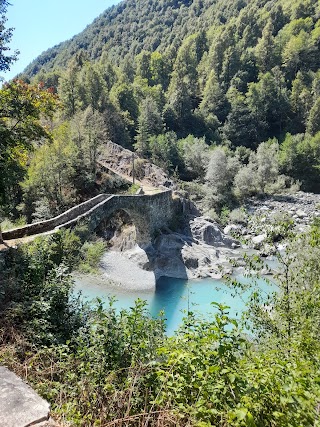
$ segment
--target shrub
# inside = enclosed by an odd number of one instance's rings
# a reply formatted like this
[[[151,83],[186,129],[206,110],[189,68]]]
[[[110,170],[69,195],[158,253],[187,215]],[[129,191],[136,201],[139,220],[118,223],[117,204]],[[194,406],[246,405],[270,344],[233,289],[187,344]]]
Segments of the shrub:
[[[95,272],[97,268],[102,257],[106,250],[106,243],[102,240],[98,240],[94,242],[85,242],[81,249],[81,253],[80,254],[81,260],[78,268],[80,272],[87,273],[91,273]]]

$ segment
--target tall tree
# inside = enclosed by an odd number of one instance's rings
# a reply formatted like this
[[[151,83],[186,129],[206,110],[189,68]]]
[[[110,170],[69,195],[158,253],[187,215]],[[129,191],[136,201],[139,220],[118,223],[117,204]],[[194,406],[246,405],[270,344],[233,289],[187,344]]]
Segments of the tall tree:
[[[12,54],[7,54],[10,49],[8,45],[11,41],[13,29],[12,28],[6,29],[5,24],[7,20],[6,16],[7,8],[10,3],[6,0],[0,0],[0,71],[8,71],[13,62],[15,61],[19,52],[17,50]]]
[[[305,132],[306,124],[309,113],[312,106],[312,98],[311,87],[310,81],[311,79],[309,75],[300,71],[296,74],[296,77],[292,83],[292,87],[290,99],[292,110],[294,114],[294,120],[292,120],[292,130],[296,133],[301,133]]]
[[[0,175],[0,203],[10,203],[17,193],[19,185],[18,184],[22,179],[27,158],[25,154],[33,148],[33,142],[42,140],[44,138],[50,138],[50,133],[43,125],[41,121],[43,117],[51,118],[57,106],[57,101],[56,96],[49,91],[42,89],[41,85],[36,86],[32,86],[17,80],[4,85],[0,92],[0,170],[2,171]]]
[[[137,133],[135,148],[140,154],[144,156],[148,154],[149,146],[149,141],[150,137],[154,135],[161,134],[163,130],[163,124],[161,116],[156,103],[152,98],[148,97],[142,103],[140,109],[140,113],[138,121],[138,135]]]
[[[64,106],[64,112],[67,117],[71,117],[79,110],[81,103],[80,94],[79,71],[79,67],[74,60],[72,61],[66,70],[62,75],[59,81],[59,87],[58,92],[61,100]]]
[[[317,98],[310,111],[307,124],[307,132],[313,135],[320,131],[320,98]]]
[[[257,46],[256,44],[255,53],[257,60],[258,65],[261,72],[264,73],[271,70],[275,66],[277,62],[275,51],[275,43],[273,33],[274,29],[270,20],[264,28],[262,32],[262,36],[259,40]]]
[[[86,109],[89,105],[94,111],[102,111],[106,104],[107,90],[107,86],[105,81],[100,71],[100,67],[96,64],[93,64],[87,61],[82,68],[79,75],[79,94],[82,102],[82,109]]]
[[[210,73],[203,92],[203,97],[199,107],[200,112],[205,116],[212,114],[217,116],[219,120],[224,120],[226,116],[226,98],[224,93],[219,82],[216,74],[213,69]]]

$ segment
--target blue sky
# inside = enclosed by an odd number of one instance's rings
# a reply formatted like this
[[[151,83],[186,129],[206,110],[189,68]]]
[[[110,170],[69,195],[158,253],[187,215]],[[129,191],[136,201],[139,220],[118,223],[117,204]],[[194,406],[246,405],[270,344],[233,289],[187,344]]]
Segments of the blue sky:
[[[7,80],[11,79],[20,72],[34,59],[45,50],[67,39],[80,32],[107,8],[120,2],[120,0],[21,0],[11,0],[7,15],[8,20],[6,26],[15,28],[12,40],[10,46],[13,50],[17,49],[20,50],[19,60],[12,66],[9,72],[3,73],[3,77]]]

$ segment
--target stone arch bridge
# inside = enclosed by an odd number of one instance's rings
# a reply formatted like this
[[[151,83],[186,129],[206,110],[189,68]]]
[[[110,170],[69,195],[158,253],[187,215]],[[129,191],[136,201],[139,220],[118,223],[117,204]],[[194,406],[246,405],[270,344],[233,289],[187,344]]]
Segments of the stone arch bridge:
[[[157,230],[168,227],[175,213],[171,190],[161,192],[150,195],[115,195],[101,194],[87,201],[72,208],[58,216],[53,218],[7,231],[2,233],[4,241],[53,232],[63,228],[71,228],[83,220],[87,220],[89,230],[93,232],[102,222],[111,217],[117,211],[122,210],[126,212],[131,218],[136,228],[138,244],[147,244],[152,238]]]

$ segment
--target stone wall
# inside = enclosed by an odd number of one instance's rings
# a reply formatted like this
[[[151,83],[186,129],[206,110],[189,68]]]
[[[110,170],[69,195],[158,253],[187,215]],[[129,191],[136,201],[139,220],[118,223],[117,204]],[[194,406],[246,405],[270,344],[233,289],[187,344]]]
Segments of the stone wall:
[[[4,240],[8,240],[21,238],[26,236],[44,233],[51,230],[72,220],[87,212],[93,207],[102,201],[106,200],[110,195],[105,194],[101,194],[68,210],[60,215],[55,217],[48,220],[41,221],[31,224],[13,229],[2,233]]]
[[[163,192],[151,195],[120,196],[116,195],[106,201],[102,202],[91,210],[91,212],[88,216],[89,222],[89,226],[92,231],[96,229],[101,222],[109,218],[118,210],[123,210],[128,213],[136,227],[137,235],[137,243],[144,244],[150,242],[156,232],[161,229],[166,228],[171,221],[174,214],[172,192],[169,190]]]

